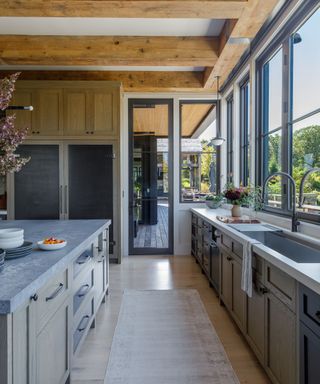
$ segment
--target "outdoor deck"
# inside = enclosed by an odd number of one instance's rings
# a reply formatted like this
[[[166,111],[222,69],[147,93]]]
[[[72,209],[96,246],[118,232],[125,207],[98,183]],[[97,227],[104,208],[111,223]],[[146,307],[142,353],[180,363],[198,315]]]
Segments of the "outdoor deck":
[[[168,204],[161,202],[158,205],[158,224],[154,225],[138,225],[138,231],[137,236],[134,240],[134,248],[168,248],[169,245],[168,240]]]

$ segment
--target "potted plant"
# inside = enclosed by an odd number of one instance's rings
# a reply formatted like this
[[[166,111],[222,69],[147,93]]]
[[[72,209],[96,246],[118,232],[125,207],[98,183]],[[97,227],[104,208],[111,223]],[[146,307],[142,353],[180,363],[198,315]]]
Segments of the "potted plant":
[[[220,207],[223,200],[223,196],[219,194],[217,195],[212,194],[208,194],[205,199],[206,204],[208,208],[212,209],[216,209],[216,208]]]
[[[228,184],[222,195],[227,199],[228,202],[232,204],[231,215],[234,217],[241,217],[241,206],[252,207],[257,211],[261,206],[261,193],[260,188],[256,187],[242,187],[244,186],[236,187],[232,184]]]

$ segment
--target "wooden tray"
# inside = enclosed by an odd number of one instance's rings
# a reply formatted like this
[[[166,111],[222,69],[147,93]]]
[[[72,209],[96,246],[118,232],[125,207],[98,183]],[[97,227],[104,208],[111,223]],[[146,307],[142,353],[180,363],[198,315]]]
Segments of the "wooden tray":
[[[239,224],[243,223],[250,224],[257,224],[261,222],[257,219],[248,217],[248,216],[239,217],[225,216],[217,216],[217,219],[222,222],[228,224]]]

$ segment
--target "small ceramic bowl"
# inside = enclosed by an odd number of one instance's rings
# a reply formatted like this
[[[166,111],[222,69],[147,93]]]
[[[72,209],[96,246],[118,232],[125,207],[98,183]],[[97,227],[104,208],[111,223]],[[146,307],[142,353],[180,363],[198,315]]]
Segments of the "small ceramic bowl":
[[[66,246],[67,242],[68,241],[63,241],[62,243],[52,244],[44,244],[43,239],[42,241],[38,241],[37,244],[40,249],[45,250],[51,251],[58,250]]]
[[[4,249],[4,250],[8,249],[12,249],[20,247],[24,242],[24,240],[23,236],[19,236],[21,237],[16,237],[4,239],[0,239],[0,248]]]
[[[221,205],[221,200],[220,202],[216,202],[211,200],[206,200],[206,204],[208,208],[212,209],[216,209],[220,207]]]
[[[24,229],[16,228],[9,228],[5,229],[1,229],[0,232],[0,239],[7,239],[19,237],[23,237],[24,235]]]

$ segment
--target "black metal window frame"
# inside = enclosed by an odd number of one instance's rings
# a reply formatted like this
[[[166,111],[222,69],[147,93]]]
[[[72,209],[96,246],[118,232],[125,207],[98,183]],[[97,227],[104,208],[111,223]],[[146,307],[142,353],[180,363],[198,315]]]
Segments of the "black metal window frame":
[[[255,125],[256,127],[255,158],[256,165],[255,178],[256,185],[262,186],[264,180],[267,175],[267,170],[266,143],[265,137],[271,134],[281,131],[282,138],[281,145],[281,170],[292,175],[292,151],[293,125],[303,120],[320,112],[320,107],[294,120],[293,119],[293,100],[292,96],[293,90],[293,43],[292,36],[319,8],[319,1],[315,0],[310,0],[302,5],[291,18],[278,34],[277,38],[271,43],[256,61],[256,109],[257,111]],[[280,50],[282,50],[282,89],[281,126],[275,128],[269,131],[267,129],[268,122],[266,117],[268,110],[268,91],[266,85],[269,77],[264,72],[264,67]],[[287,180],[282,178],[281,182],[282,192],[281,208],[276,208],[264,205],[263,210],[267,212],[283,216],[287,216],[291,215],[292,200],[290,186]],[[298,216],[302,220],[314,223],[320,223],[320,215],[318,215],[302,212],[298,212]]]
[[[203,201],[194,201],[192,200],[188,201],[182,199],[182,179],[181,175],[182,165],[182,150],[181,152],[182,144],[181,142],[182,138],[182,118],[181,120],[182,112],[182,105],[187,104],[211,104],[216,106],[216,108],[219,108],[218,100],[214,99],[187,99],[183,99],[179,101],[179,202],[182,204],[197,204],[205,202]],[[220,192],[220,150],[218,146],[216,149],[216,189],[217,193]],[[207,154],[204,152],[200,154]]]
[[[250,84],[249,75],[248,73],[239,85],[240,91],[240,182],[243,186],[247,186],[249,184],[250,168],[249,160],[250,140],[250,104]]]
[[[234,122],[234,101],[233,92],[226,98],[227,108],[227,120],[226,118],[227,124],[227,183],[232,183],[233,181],[233,173],[234,169],[233,164],[234,155],[233,146]]]

